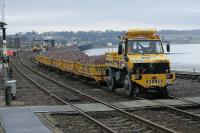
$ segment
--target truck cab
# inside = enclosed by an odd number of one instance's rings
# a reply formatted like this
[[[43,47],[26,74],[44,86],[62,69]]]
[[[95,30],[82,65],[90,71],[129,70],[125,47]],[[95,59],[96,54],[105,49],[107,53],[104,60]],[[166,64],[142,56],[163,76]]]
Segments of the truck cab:
[[[170,72],[170,62],[164,51],[163,45],[161,40],[154,29],[135,29],[127,31],[123,36],[119,37],[120,41],[118,47],[118,52],[110,52],[106,53],[107,66],[106,73],[106,78],[108,89],[113,92],[117,88],[124,88],[129,96],[139,96],[147,91],[158,92],[162,94],[168,94],[167,87],[168,85],[172,84],[175,79],[175,74]],[[169,45],[167,45],[167,49],[169,52]]]

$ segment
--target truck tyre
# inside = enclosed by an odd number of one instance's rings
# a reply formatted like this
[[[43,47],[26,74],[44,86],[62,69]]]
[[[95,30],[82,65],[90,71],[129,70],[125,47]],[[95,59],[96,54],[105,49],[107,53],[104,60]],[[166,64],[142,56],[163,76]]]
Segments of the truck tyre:
[[[116,88],[116,81],[114,76],[113,73],[112,69],[109,69],[109,72],[107,76],[107,82],[106,80],[108,88],[108,89],[110,92],[114,92],[114,91]]]
[[[132,81],[131,80],[130,76],[127,74],[126,74],[124,82],[124,88],[126,91],[128,96],[132,97],[136,97],[140,96],[141,92],[141,88],[138,87],[134,85]]]
[[[132,96],[133,94],[133,84],[129,75],[127,74],[126,73],[125,79],[123,84],[125,91],[126,89],[127,95]]]

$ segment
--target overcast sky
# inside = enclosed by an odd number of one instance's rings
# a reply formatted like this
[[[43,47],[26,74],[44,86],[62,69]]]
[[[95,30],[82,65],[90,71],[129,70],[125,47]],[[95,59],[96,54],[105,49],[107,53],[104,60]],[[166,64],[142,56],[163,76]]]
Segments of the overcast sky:
[[[200,29],[200,0],[6,0],[6,18],[8,33],[23,32],[35,30],[39,32],[48,31],[67,31],[71,30],[75,31],[80,30],[103,30],[107,29],[118,30],[126,30],[130,28],[141,28],[151,27],[159,29]]]

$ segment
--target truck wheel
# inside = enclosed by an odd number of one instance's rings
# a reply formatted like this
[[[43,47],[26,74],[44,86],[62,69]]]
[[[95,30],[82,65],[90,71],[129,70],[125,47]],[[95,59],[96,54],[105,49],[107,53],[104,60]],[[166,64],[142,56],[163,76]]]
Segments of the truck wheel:
[[[125,79],[123,84],[125,91],[126,89],[127,95],[132,96],[133,94],[133,86],[130,76],[127,74],[125,77]]]
[[[132,97],[138,97],[139,96],[141,92],[141,88],[134,86],[133,82],[131,80],[130,76],[127,74],[125,77],[124,83],[124,87],[127,93],[127,95],[132,96],[130,97],[134,96]]]
[[[112,70],[109,70],[109,74],[107,76],[107,83],[108,89],[111,93],[112,92],[116,89],[116,81],[112,72]]]

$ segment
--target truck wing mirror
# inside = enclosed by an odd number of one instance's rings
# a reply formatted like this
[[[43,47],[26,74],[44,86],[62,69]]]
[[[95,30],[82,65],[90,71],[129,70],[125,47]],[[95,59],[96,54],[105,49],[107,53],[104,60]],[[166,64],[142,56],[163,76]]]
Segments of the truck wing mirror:
[[[118,55],[122,55],[122,45],[120,44],[118,48]]]
[[[167,52],[170,52],[170,44],[167,44],[166,46]]]
[[[163,44],[166,45],[166,52],[168,52],[169,54],[170,50],[170,41],[162,41]]]
[[[130,59],[126,56],[125,55],[124,59],[127,63],[129,60]]]

